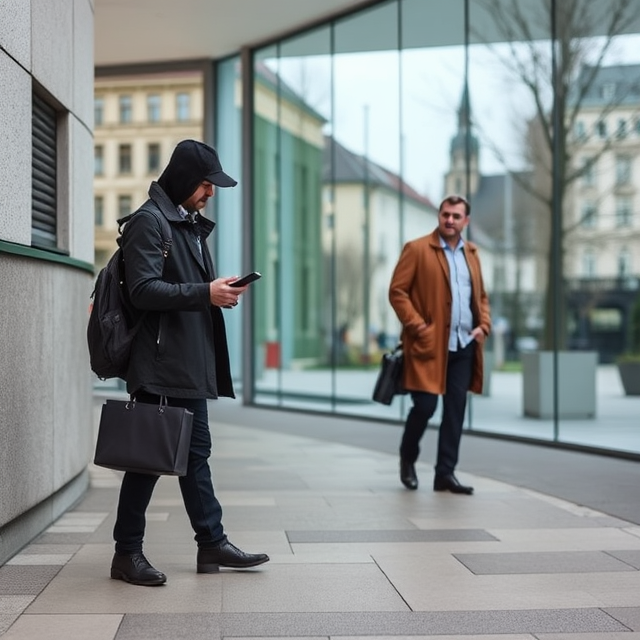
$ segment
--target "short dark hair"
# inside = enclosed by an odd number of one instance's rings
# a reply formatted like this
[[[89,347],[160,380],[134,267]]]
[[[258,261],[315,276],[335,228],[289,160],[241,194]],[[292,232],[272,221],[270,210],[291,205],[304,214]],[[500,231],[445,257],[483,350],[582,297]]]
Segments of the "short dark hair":
[[[456,205],[462,203],[465,205],[465,212],[466,216],[470,215],[471,208],[469,202],[463,197],[459,195],[449,195],[444,198],[439,207],[438,212],[442,211],[443,206],[446,204]]]

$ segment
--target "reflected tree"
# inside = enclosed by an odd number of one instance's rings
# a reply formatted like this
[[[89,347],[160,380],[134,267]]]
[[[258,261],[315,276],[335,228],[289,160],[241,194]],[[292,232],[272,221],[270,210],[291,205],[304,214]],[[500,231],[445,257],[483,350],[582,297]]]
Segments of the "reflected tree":
[[[538,240],[549,248],[547,255],[551,258],[556,241],[560,249],[560,259],[554,268],[546,268],[546,287],[543,347],[563,349],[567,344],[564,266],[562,256],[571,229],[565,218],[565,207],[572,184],[590,169],[589,165],[578,166],[575,160],[582,140],[574,135],[579,116],[599,74],[613,50],[616,37],[629,31],[640,20],[640,3],[635,0],[610,0],[603,2],[588,0],[525,0],[479,0],[478,4],[486,10],[497,32],[487,44],[496,54],[502,67],[530,93],[536,114],[526,127],[526,158],[533,172],[533,179],[522,181],[521,185],[537,203],[538,225]],[[615,92],[602,103],[599,119],[603,119],[620,104],[623,94]],[[552,23],[556,38],[555,47],[549,45],[550,17],[555,7]],[[472,25],[471,30],[479,41],[487,41],[487,35]],[[614,142],[614,137],[604,143],[597,154],[603,155]],[[591,157],[591,162],[597,162],[598,155]]]

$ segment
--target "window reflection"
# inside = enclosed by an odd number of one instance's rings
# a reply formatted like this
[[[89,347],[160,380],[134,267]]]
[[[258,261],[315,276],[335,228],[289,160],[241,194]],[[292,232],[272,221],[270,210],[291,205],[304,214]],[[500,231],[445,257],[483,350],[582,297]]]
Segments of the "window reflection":
[[[392,347],[401,329],[387,301],[388,282],[403,243],[435,228],[435,204],[450,192],[468,196],[473,207],[469,236],[480,248],[495,326],[489,345],[486,394],[474,399],[467,427],[546,439],[589,440],[587,429],[567,426],[564,400],[582,392],[566,391],[566,379],[544,376],[560,395],[559,423],[542,410],[535,420],[513,422],[527,413],[530,387],[525,374],[535,352],[595,353],[598,392],[610,398],[623,395],[613,362],[627,347],[633,304],[640,286],[640,198],[634,187],[640,130],[640,0],[614,0],[606,7],[593,2],[557,3],[555,21],[562,56],[553,59],[550,4],[544,0],[395,0],[377,5],[256,52],[254,75],[254,262],[266,276],[255,296],[256,399],[260,402],[400,419],[405,409],[400,399],[389,408],[372,405],[370,396],[381,352]],[[554,96],[551,71],[554,61],[563,93]],[[621,438],[615,447],[639,447]],[[600,401],[598,412],[616,411]]]

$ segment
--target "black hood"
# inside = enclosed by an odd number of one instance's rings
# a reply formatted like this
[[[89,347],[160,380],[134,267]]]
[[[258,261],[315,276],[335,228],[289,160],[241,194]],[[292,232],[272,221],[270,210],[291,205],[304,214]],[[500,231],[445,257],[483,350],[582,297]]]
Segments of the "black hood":
[[[217,152],[210,146],[195,140],[184,140],[177,145],[173,152],[168,164],[157,181],[176,207],[180,205],[192,195],[200,183],[206,180],[219,187],[233,187],[238,183],[223,171]]]

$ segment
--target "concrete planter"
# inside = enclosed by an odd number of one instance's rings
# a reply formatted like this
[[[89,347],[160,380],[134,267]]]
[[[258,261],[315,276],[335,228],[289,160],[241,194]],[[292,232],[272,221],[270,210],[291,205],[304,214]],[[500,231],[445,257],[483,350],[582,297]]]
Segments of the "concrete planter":
[[[485,350],[483,356],[484,367],[483,368],[483,384],[482,395],[487,397],[491,395],[491,378],[495,360],[493,352]]]
[[[620,361],[617,365],[623,387],[626,395],[629,396],[640,396],[640,361]]]
[[[596,372],[598,357],[596,352],[560,352],[558,364],[559,418],[572,418],[577,419],[594,418],[596,411]],[[525,416],[546,419],[553,419],[553,352],[546,351],[522,353],[523,373],[523,411]]]

